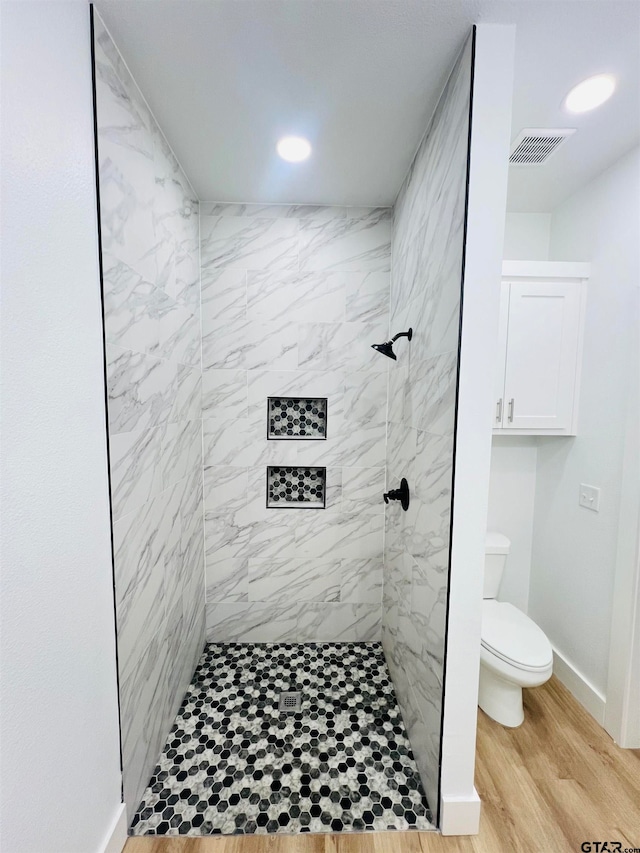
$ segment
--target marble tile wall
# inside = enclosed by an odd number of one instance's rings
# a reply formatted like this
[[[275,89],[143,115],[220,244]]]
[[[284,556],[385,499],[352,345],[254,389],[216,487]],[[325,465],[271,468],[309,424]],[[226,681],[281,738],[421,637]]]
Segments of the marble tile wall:
[[[387,340],[391,258],[391,210],[294,206],[225,205],[202,202],[201,207],[204,480],[207,635],[208,641],[359,641],[380,639],[381,611],[388,360],[371,350],[371,344]],[[327,440],[267,441],[267,396],[328,398]],[[266,508],[266,465],[307,465],[327,467],[326,509]]]
[[[453,447],[463,252],[472,49],[470,40],[460,55],[398,197],[395,208],[393,238],[393,271],[391,293],[391,333],[413,327],[413,340],[397,342],[398,362],[390,362],[387,458],[387,483],[393,489],[405,475],[411,488],[411,504],[406,514],[397,503],[390,506],[386,515],[384,586],[382,639],[387,659],[431,808],[437,809],[446,611],[448,581]]]
[[[104,316],[107,346],[107,377],[119,676],[125,800],[131,819],[148,781],[204,646],[204,550],[202,473],[200,279],[198,252],[198,202],[104,26],[96,14],[95,45],[101,228],[104,288]]]

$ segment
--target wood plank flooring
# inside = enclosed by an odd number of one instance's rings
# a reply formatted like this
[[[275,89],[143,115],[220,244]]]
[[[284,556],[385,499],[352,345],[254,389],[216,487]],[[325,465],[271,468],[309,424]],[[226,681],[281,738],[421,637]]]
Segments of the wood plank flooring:
[[[474,837],[446,838],[436,833],[374,833],[331,835],[304,835],[236,836],[201,838],[129,838],[124,853],[579,853],[583,841],[620,841],[623,848],[640,848],[640,750],[621,750],[554,676],[545,686],[525,692],[525,723],[517,729],[506,729],[479,712],[476,786],[483,802],[480,834]]]

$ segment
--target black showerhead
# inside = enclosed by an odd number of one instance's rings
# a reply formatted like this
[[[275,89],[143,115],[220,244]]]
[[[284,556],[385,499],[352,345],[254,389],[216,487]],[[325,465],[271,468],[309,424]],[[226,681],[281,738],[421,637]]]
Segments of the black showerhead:
[[[407,332],[399,333],[394,336],[391,340],[381,344],[376,344],[372,345],[372,348],[384,355],[396,361],[397,357],[393,351],[393,343],[398,339],[402,337],[407,337],[410,342],[412,338],[412,327]]]
[[[381,353],[393,359],[393,360],[397,360],[397,357],[393,351],[393,341],[388,341],[382,344],[376,344],[372,345],[372,348]]]

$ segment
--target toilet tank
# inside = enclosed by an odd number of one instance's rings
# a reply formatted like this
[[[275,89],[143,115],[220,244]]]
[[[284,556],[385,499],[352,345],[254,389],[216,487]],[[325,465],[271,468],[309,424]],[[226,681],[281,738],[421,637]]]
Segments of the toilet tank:
[[[491,531],[486,533],[485,552],[485,560],[484,579],[483,598],[496,598],[500,584],[510,547],[510,541],[507,537],[500,533]]]

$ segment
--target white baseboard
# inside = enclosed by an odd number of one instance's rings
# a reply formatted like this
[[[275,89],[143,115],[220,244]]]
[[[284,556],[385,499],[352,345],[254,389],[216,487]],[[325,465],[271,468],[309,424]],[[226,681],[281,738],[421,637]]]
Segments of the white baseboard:
[[[127,828],[128,830],[125,805],[121,804],[117,812],[111,827],[105,836],[103,843],[99,849],[99,853],[121,853],[126,843],[128,837]]]
[[[554,647],[553,652],[553,671],[556,676],[580,703],[594,718],[600,725],[604,727],[606,700],[603,694],[598,690],[560,653]]]
[[[440,814],[440,830],[443,835],[476,835],[479,831],[481,804],[480,799],[474,787],[472,796],[465,798],[455,798],[442,796]]]

